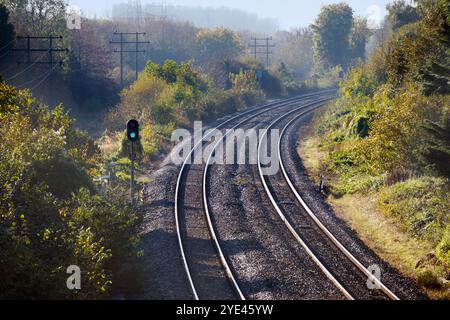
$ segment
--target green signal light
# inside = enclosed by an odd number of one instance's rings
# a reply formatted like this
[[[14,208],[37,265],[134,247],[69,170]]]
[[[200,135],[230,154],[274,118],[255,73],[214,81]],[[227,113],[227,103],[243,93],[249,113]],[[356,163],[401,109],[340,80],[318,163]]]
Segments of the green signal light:
[[[127,125],[127,136],[129,141],[135,142],[139,140],[139,125],[138,121],[134,120],[130,120]]]

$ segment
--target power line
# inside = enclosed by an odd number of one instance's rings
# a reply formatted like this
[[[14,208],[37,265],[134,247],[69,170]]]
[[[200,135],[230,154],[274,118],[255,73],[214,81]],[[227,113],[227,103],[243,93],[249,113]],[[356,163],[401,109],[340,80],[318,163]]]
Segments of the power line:
[[[70,50],[66,48],[61,48],[55,47],[55,42],[64,40],[62,36],[28,36],[18,36],[16,40],[26,40],[26,48],[12,49],[13,52],[21,52],[26,54],[26,61],[24,62],[19,61],[19,65],[23,63],[29,65],[20,74],[31,68],[33,66],[37,64],[47,65],[49,66],[49,70],[45,77],[37,84],[30,90],[33,90],[39,86],[48,78],[52,75],[57,66],[62,65],[63,61],[61,60],[57,61],[54,56],[55,53],[66,53]],[[42,40],[48,42],[48,48],[36,48],[31,45],[33,40]],[[42,57],[35,61],[32,61],[32,54],[37,52],[43,52]],[[50,91],[49,97],[51,101],[53,95],[52,84],[52,79],[51,77],[49,89]],[[48,61],[41,61],[46,54],[48,54]],[[17,77],[16,74],[13,78]]]
[[[18,64],[11,64],[10,66],[3,70],[0,70],[0,74],[4,74],[8,71],[18,66]]]
[[[42,79],[50,73],[50,71],[47,71],[43,76],[42,74],[37,77],[34,78],[28,81],[16,86],[18,88],[22,88],[26,87],[26,86],[31,84],[38,80]]]
[[[5,80],[6,81],[10,81],[14,79],[20,75],[24,73],[30,69],[35,65],[41,62],[39,61],[44,58],[45,54],[49,51],[48,50],[42,54],[37,60],[26,67],[26,68],[12,76]]]
[[[0,48],[0,52],[7,48],[17,40],[15,39],[12,40],[8,43],[2,47]]]
[[[251,49],[251,54],[253,54],[256,61],[258,54],[262,54],[266,56],[266,63],[267,69],[270,65],[270,61],[269,56],[274,53],[269,49],[276,47],[274,44],[270,44],[271,41],[273,41],[272,37],[258,38],[254,37],[256,38],[251,37],[252,43],[248,45]],[[263,42],[263,44],[260,43]],[[264,50],[261,49],[266,49]]]
[[[31,54],[34,52],[44,52],[49,53],[49,61],[43,62],[40,64],[48,64],[51,69],[54,63],[53,53],[59,53],[64,52],[66,53],[70,50],[66,48],[54,48],[54,40],[60,41],[64,40],[62,36],[18,36],[17,39],[20,40],[27,40],[27,47],[19,49],[12,49],[13,52],[23,52],[27,54],[27,62],[18,62],[20,63],[24,63],[28,64],[32,63],[31,58]],[[49,45],[48,49],[44,49],[32,48],[31,43],[32,40],[47,40]]]
[[[120,64],[121,82],[121,86],[124,87],[124,76],[123,72],[124,62],[124,53],[135,53],[135,63],[136,81],[138,78],[139,67],[138,64],[138,53],[146,53],[146,50],[139,50],[139,44],[149,44],[149,41],[139,41],[139,36],[147,34],[144,32],[114,32],[113,35],[116,36],[120,36],[120,41],[110,41],[110,44],[119,44],[121,49],[115,49],[113,53],[120,53]],[[128,37],[132,35],[136,36],[134,41],[124,40],[124,36]],[[125,50],[123,45],[134,45],[133,50]]]
[[[59,64],[55,64],[54,66],[42,80],[37,84],[30,89],[30,90],[34,90],[40,86],[43,82],[49,78],[54,71],[58,65]]]

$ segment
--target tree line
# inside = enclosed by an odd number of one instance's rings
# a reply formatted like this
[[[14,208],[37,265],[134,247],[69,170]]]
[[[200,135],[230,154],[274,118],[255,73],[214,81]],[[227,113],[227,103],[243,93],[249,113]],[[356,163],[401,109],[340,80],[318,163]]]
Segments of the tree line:
[[[57,89],[68,88],[85,117],[75,122],[62,106],[46,106],[27,90],[20,90],[0,80],[0,182],[0,276],[0,298],[109,298],[123,279],[137,281],[125,277],[123,266],[132,266],[126,273],[138,276],[139,236],[140,215],[138,209],[127,205],[124,196],[127,192],[130,169],[127,141],[123,130],[128,119],[135,118],[142,122],[142,138],[138,148],[138,172],[148,173],[149,164],[171,147],[168,138],[173,130],[178,127],[191,128],[193,120],[213,121],[223,116],[272,98],[286,97],[336,85],[355,61],[364,58],[363,46],[369,37],[364,20],[354,17],[352,9],[346,3],[324,7],[313,27],[289,32],[279,32],[273,37],[277,45],[270,68],[246,54],[246,47],[254,33],[243,31],[238,32],[223,28],[199,28],[190,23],[167,20],[143,19],[138,22],[118,19],[83,19],[81,30],[69,30],[66,25],[66,2],[62,0],[0,0],[0,49],[11,48],[16,35],[63,35],[60,45],[71,50],[57,57],[65,62],[57,71]],[[134,79],[134,56],[125,55],[125,89],[119,83],[119,57],[111,52],[110,40],[113,31],[126,32],[146,32],[150,45],[146,52],[138,55],[140,70],[139,79]],[[65,288],[66,268],[74,263],[85,270],[82,292],[72,292]],[[100,138],[96,141],[87,133],[76,128],[92,117],[98,130],[98,122],[104,123]],[[110,173],[111,162],[116,166],[117,184],[101,187],[97,182]],[[16,58],[1,51],[0,71],[15,66]],[[24,72],[22,66],[11,73]],[[5,79],[10,73],[0,75]]]
[[[447,279],[450,266],[450,203],[448,197],[449,190],[450,136],[449,90],[450,76],[450,44],[449,40],[450,6],[448,1],[443,0],[429,1],[417,1],[417,6],[412,6],[404,1],[396,1],[388,6],[388,14],[382,28],[375,36],[375,44],[367,61],[359,63],[352,68],[340,85],[340,97],[337,101],[318,122],[317,132],[320,136],[321,148],[326,154],[321,164],[325,174],[332,175],[330,193],[337,197],[348,194],[373,195],[381,212],[395,221],[413,237],[436,249],[427,257],[417,257],[416,277],[420,284],[430,290],[437,290],[436,297],[448,298],[448,292],[439,279]]]

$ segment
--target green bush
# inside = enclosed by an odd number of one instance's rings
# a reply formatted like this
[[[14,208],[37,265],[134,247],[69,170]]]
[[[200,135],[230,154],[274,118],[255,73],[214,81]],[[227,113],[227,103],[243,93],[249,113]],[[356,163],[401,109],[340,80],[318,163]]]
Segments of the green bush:
[[[450,203],[448,196],[450,190],[449,177],[449,120],[449,94],[448,24],[449,18],[448,1],[422,1],[419,5],[420,19],[415,23],[406,25],[396,30],[382,43],[377,43],[377,48],[366,61],[348,71],[344,80],[340,82],[340,96],[318,120],[316,131],[320,137],[319,146],[326,154],[320,166],[328,171],[333,195],[338,195],[376,191],[379,197],[378,206],[385,215],[394,219],[414,237],[436,246],[436,257],[449,268],[449,221]],[[426,287],[439,288],[438,277],[445,273],[435,258],[432,271],[422,267],[418,272],[418,280]],[[330,79],[337,78],[338,69],[330,71]],[[319,87],[323,83],[318,75],[314,80]]]
[[[212,121],[221,117],[224,115],[229,114],[235,113],[241,107],[240,102],[236,96],[230,92],[218,90],[211,90],[208,94],[203,97],[200,102],[202,109],[205,115],[205,120]]]
[[[74,129],[72,122],[61,106],[52,110],[37,103],[27,91],[18,92],[11,87],[0,83],[0,101],[7,101],[8,107],[0,110],[0,198],[0,293],[0,299],[22,298],[32,299],[93,298],[106,297],[111,289],[113,277],[117,275],[118,265],[130,262],[137,253],[138,215],[124,203],[122,198],[100,196],[95,192],[90,174],[96,171],[99,164],[98,148],[85,134]],[[74,292],[66,288],[66,268],[75,264],[82,269],[82,290]]]
[[[338,182],[334,187],[333,185],[332,191],[337,195],[350,194],[354,194],[360,192],[377,192],[381,190],[386,184],[387,179],[387,175],[373,176],[366,173],[356,172],[356,169],[345,174],[340,175]]]
[[[419,284],[427,288],[434,289],[438,289],[442,286],[439,283],[438,279],[434,272],[428,269],[421,269],[417,271],[417,277]]]
[[[439,178],[423,177],[396,184],[383,190],[380,195],[379,206],[383,213],[390,217],[394,218],[403,224],[415,237],[426,239],[431,241],[437,245],[441,240],[449,222],[450,203],[448,199],[449,186],[447,180]]]
[[[334,151],[330,156],[329,162],[328,165],[328,170],[335,173],[343,173],[348,172],[355,163],[355,159],[354,155],[350,152],[344,151]]]
[[[105,125],[112,133],[122,131],[125,123],[132,118],[140,120],[142,128],[142,145],[137,146],[137,153],[142,156],[141,159],[147,159],[163,149],[165,145],[164,141],[168,139],[173,130],[177,126],[188,128],[192,127],[193,121],[205,119],[211,121],[228,114],[233,113],[245,107],[262,102],[265,98],[264,93],[260,90],[253,70],[242,70],[238,73],[229,75],[232,83],[232,88],[226,91],[215,88],[208,82],[205,76],[196,71],[191,63],[178,63],[168,59],[162,66],[149,61],[144,72],[136,82],[122,91],[120,104],[107,115],[105,121]],[[113,153],[123,158],[129,154],[129,146],[127,141],[123,141],[121,150],[114,152],[108,151],[109,155]],[[107,145],[105,149],[111,149],[111,139],[104,139]]]
[[[444,263],[447,267],[450,267],[450,226],[448,226],[442,239],[436,250],[436,254],[439,260]]]

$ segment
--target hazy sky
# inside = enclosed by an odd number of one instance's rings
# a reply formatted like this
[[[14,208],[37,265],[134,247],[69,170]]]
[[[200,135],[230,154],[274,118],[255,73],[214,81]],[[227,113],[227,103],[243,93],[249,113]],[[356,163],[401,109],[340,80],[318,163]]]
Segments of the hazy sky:
[[[286,29],[307,26],[312,23],[319,12],[322,5],[341,2],[342,1],[318,0],[320,1],[309,0],[141,0],[142,3],[161,3],[164,1],[168,4],[177,5],[183,5],[209,7],[219,7],[223,6],[231,8],[241,9],[256,14],[261,17],[268,17],[278,19],[281,28]],[[391,0],[348,0],[343,2],[349,3],[357,15],[373,18],[372,20],[380,21],[385,16],[385,6]],[[71,4],[79,6],[87,16],[91,16],[95,14],[102,16],[109,12],[113,3],[128,2],[128,0],[68,0]]]

